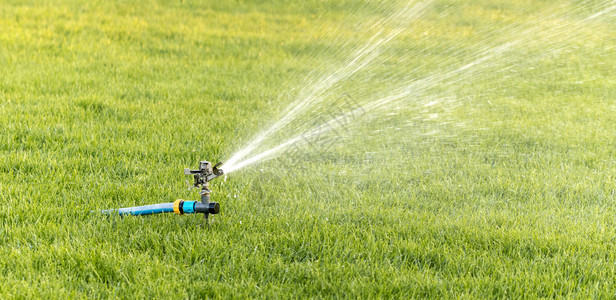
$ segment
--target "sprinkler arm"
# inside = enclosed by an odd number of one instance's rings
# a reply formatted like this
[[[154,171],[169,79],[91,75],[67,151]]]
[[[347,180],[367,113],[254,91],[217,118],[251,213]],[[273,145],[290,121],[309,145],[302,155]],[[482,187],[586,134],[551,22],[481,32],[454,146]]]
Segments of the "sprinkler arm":
[[[195,182],[194,183],[194,187],[198,187],[202,186],[208,182],[224,174],[223,170],[218,168],[222,165],[222,162],[217,163],[213,168],[210,162],[206,161],[201,161],[199,170],[191,170],[187,167],[184,171],[185,175],[194,175]]]

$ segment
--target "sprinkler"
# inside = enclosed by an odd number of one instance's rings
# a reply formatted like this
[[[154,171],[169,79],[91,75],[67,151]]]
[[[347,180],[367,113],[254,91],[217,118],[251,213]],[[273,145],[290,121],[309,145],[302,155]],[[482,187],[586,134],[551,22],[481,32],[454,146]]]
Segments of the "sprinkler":
[[[117,213],[120,215],[148,215],[162,213],[173,212],[179,215],[197,213],[203,213],[206,221],[210,214],[218,214],[221,206],[216,202],[210,202],[210,196],[211,192],[208,182],[224,174],[224,171],[219,167],[223,164],[220,162],[212,167],[211,163],[207,161],[201,161],[198,170],[191,170],[188,168],[184,170],[185,175],[193,175],[194,179],[193,188],[200,188],[201,202],[195,201],[189,201],[181,199],[176,200],[175,202],[123,208],[117,209],[103,210],[102,213],[106,214]]]

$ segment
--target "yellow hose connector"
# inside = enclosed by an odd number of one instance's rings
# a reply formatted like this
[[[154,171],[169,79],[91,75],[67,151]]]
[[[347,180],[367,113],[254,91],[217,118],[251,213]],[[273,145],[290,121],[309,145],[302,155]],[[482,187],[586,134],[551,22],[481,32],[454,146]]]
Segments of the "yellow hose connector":
[[[183,213],[180,210],[180,203],[184,201],[181,199],[179,199],[175,201],[173,205],[173,209],[175,214],[180,215]]]

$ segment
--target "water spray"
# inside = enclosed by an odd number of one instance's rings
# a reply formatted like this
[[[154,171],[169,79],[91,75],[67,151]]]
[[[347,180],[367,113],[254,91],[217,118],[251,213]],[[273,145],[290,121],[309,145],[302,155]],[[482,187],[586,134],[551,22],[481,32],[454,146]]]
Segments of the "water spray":
[[[219,202],[210,202],[211,189],[210,191],[208,182],[224,174],[224,171],[219,167],[223,164],[220,162],[213,166],[209,161],[201,161],[197,170],[192,170],[188,168],[184,170],[185,175],[193,175],[194,179],[193,188],[200,188],[200,193],[201,201],[190,201],[179,199],[174,202],[141,206],[116,209],[103,210],[102,214],[112,214],[116,213],[120,215],[147,215],[172,212],[179,215],[198,213],[203,213],[206,221],[210,214],[218,214],[220,210]]]

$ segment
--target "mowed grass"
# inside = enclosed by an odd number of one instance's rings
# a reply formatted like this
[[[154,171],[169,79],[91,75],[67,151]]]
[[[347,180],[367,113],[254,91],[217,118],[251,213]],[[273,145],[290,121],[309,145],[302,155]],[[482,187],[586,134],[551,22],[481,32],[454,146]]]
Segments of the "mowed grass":
[[[199,160],[223,161],[278,115],[289,99],[281,95],[301,86],[311,71],[326,73],[328,62],[338,64],[346,52],[335,51],[368,38],[369,34],[356,30],[364,20],[373,22],[386,15],[384,7],[371,2],[325,1],[230,1],[222,4],[215,1],[48,1],[42,3],[10,0],[0,5],[0,298],[127,298],[282,297],[348,298],[467,297],[479,298],[524,297],[614,297],[616,293],[616,203],[616,30],[613,17],[590,21],[594,30],[579,30],[578,38],[563,39],[561,54],[542,56],[536,44],[533,53],[513,52],[522,58],[506,77],[483,72],[474,79],[448,88],[460,99],[458,108],[448,112],[447,118],[468,124],[462,127],[425,123],[391,135],[370,133],[376,126],[354,129],[362,133],[322,155],[308,152],[300,157],[276,160],[241,170],[212,184],[213,196],[223,208],[208,227],[200,216],[105,217],[88,211],[197,198],[195,191],[187,191],[183,168],[196,167]],[[531,23],[526,14],[539,15],[572,2],[496,1],[456,1],[460,12],[440,19],[441,1],[421,21],[436,37],[412,43],[419,29],[411,29],[389,51],[402,51],[406,48],[475,51],[475,43],[497,44],[517,37],[478,34],[498,25]],[[439,61],[443,52],[424,51],[421,59]],[[582,17],[564,15],[573,24],[583,23]],[[429,63],[413,72],[430,73]],[[375,79],[388,73],[376,67]],[[403,115],[393,124],[417,117]],[[405,63],[396,63],[395,68],[404,72]]]

